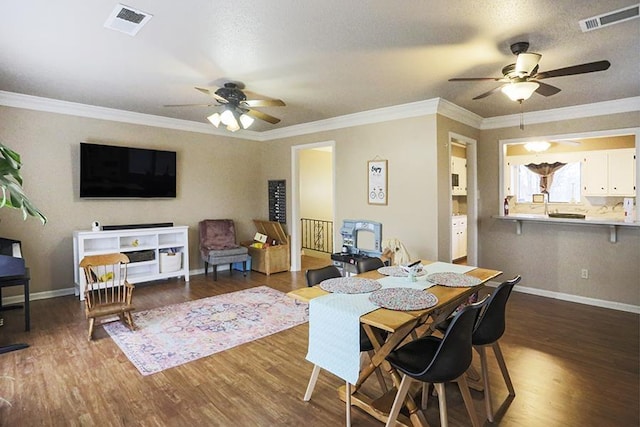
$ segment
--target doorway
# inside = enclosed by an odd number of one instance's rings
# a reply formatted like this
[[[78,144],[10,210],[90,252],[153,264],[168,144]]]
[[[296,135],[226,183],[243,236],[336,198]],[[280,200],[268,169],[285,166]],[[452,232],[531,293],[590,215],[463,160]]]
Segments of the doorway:
[[[477,141],[473,139],[454,133],[449,133],[450,187],[450,213],[451,217],[450,226],[450,262],[473,265],[477,265],[478,258],[477,249],[477,162]]]
[[[335,251],[334,245],[335,225],[334,227],[335,209],[334,203],[335,193],[335,141],[330,141],[294,146],[291,153],[292,163],[292,192],[291,261],[291,271],[299,271],[302,267],[302,256],[330,260],[330,254]]]

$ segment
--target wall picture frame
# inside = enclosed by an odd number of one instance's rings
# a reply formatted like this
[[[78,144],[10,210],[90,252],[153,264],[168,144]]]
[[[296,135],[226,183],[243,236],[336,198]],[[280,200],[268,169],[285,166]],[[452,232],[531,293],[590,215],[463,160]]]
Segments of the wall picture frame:
[[[367,163],[368,187],[367,186],[368,199],[368,204],[375,205],[387,205],[388,201],[388,164],[387,160],[370,160]]]

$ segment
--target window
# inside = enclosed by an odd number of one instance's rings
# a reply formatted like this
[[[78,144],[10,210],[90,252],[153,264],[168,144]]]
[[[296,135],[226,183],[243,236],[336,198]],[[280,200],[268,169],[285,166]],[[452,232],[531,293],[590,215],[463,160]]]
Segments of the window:
[[[574,203],[580,201],[581,178],[581,166],[580,162],[570,162],[555,172],[553,178],[549,192],[549,202],[558,203]],[[540,194],[540,176],[521,164],[517,166],[517,201],[523,203],[528,203],[532,202],[532,194]]]

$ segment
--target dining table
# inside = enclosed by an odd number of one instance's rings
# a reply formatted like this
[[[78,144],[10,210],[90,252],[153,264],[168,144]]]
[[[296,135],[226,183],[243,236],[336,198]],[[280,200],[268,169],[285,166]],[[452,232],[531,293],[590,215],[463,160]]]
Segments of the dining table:
[[[306,359],[313,363],[314,367],[304,400],[310,400],[320,368],[325,369],[345,380],[345,384],[338,388],[338,397],[350,407],[354,405],[385,424],[401,380],[401,375],[385,359],[390,353],[404,343],[419,336],[431,335],[436,329],[436,325],[443,321],[493,279],[501,275],[503,271],[437,261],[421,260],[421,274],[416,275],[389,274],[383,269],[373,270],[350,277],[358,279],[367,279],[366,284],[377,282],[382,290],[341,293],[339,287],[332,288],[322,284],[290,291],[289,296],[310,304],[309,329],[309,350]],[[388,305],[372,302],[374,293],[403,291],[397,288],[408,288],[408,292],[419,290],[418,296],[429,296],[430,306],[418,309],[397,307],[392,303]],[[397,426],[428,426],[427,422],[410,393],[405,400],[406,415],[402,414],[397,418]],[[374,396],[366,394],[361,390],[364,382],[379,369],[383,370],[392,381],[393,387]],[[359,328],[365,331],[374,348],[369,362],[361,363],[359,359]],[[356,330],[349,320],[355,316]],[[339,284],[339,279],[332,279],[332,285]],[[349,424],[350,416],[348,410],[347,419]],[[343,278],[346,282],[351,278]]]

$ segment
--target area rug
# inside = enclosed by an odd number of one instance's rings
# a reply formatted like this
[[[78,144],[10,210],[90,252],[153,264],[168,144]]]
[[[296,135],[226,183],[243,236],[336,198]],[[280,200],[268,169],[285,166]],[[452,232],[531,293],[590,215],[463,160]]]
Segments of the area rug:
[[[132,332],[121,321],[105,324],[104,328],[142,375],[150,375],[284,330],[308,321],[308,304],[295,300],[283,293],[265,286],[254,288],[139,312],[132,313],[137,329]]]

